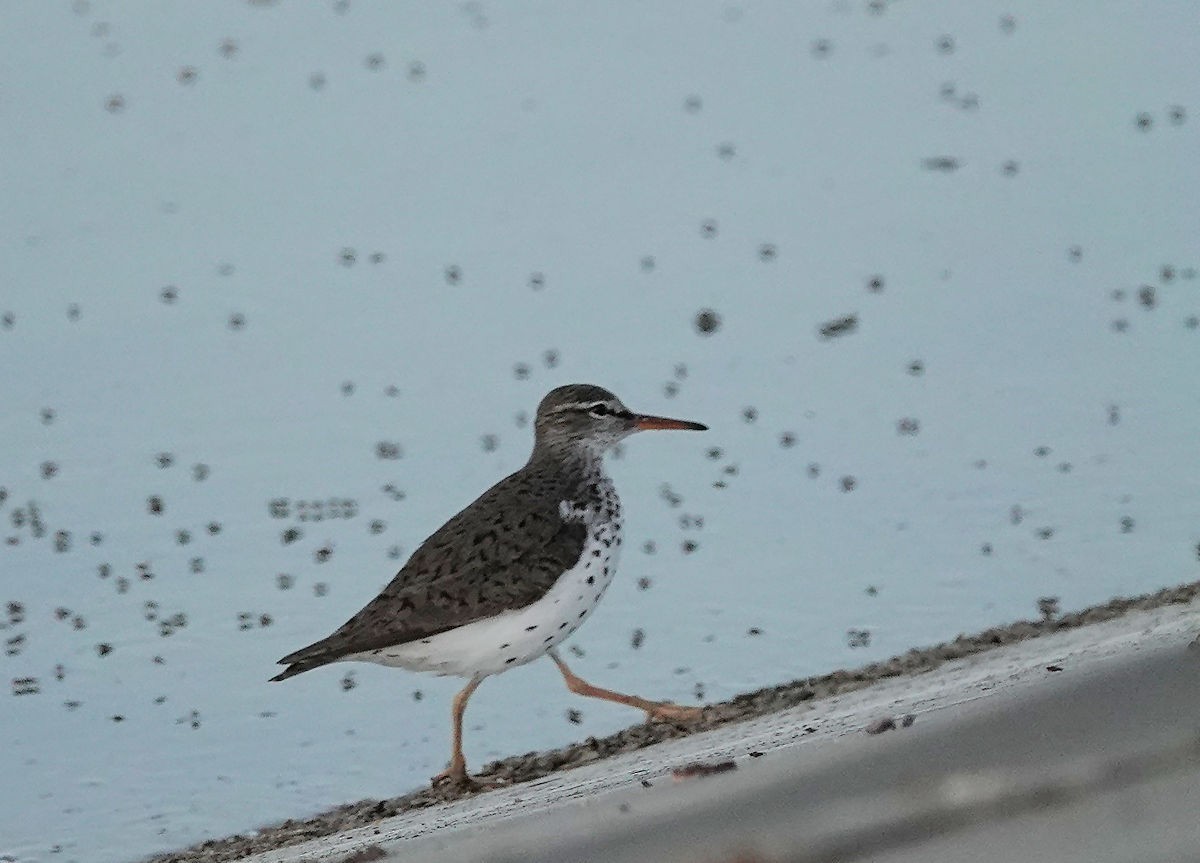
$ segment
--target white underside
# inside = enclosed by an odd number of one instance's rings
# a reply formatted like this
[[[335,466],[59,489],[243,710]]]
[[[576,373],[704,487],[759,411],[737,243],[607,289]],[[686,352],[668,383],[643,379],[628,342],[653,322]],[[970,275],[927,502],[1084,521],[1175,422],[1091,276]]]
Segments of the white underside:
[[[416,671],[467,677],[496,674],[537,659],[571,635],[582,625],[601,598],[615,574],[620,548],[620,525],[619,521],[590,528],[582,556],[575,566],[564,573],[545,596],[525,608],[469,624],[426,639],[346,656],[344,660],[366,661]]]

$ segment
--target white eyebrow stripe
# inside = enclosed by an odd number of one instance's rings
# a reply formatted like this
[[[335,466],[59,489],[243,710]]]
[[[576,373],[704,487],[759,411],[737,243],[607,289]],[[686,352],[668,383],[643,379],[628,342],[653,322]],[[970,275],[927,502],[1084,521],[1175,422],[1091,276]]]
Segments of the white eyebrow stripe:
[[[601,405],[609,407],[616,411],[621,409],[615,407],[612,402],[601,400],[595,401],[581,402],[565,404],[558,406],[557,411],[578,410],[588,410]]]

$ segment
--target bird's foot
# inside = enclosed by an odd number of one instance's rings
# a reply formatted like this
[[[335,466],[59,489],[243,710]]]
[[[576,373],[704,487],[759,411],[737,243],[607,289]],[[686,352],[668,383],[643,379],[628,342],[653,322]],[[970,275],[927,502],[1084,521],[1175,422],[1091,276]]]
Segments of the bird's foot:
[[[698,721],[704,717],[703,708],[678,705],[667,703],[658,703],[646,710],[648,721],[655,721],[653,720],[680,722],[693,722]]]
[[[464,792],[478,792],[505,786],[510,784],[510,780],[492,776],[470,776],[463,767],[455,770],[453,766],[431,778],[431,784],[433,788],[440,788],[451,789]]]

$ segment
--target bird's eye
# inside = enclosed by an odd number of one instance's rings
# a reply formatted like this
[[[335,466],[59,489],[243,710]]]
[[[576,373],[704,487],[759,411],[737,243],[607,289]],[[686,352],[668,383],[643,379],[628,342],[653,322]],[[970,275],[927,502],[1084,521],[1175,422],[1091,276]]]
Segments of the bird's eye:
[[[590,415],[599,417],[608,415],[611,412],[607,404],[599,403],[590,407],[589,411]]]

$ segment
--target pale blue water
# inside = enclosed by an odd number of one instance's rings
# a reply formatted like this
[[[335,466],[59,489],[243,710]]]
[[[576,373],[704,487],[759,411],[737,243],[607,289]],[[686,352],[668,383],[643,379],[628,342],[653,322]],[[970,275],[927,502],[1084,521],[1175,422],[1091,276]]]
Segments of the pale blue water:
[[[1200,262],[1197,19],[1192,4],[882,4],[586,4],[198,4],[38,2],[6,5],[0,36],[0,316],[0,487],[0,601],[22,604],[0,618],[4,672],[20,695],[0,693],[0,854],[19,860],[119,861],[358,798],[403,793],[444,766],[452,681],[346,664],[268,686],[276,657],[326,634],[369,599],[429,531],[526,458],[531,432],[517,423],[552,385],[583,380],[611,387],[634,408],[708,422],[708,434],[639,436],[611,466],[625,503],[630,546],[609,596],[577,638],[576,671],[605,685],[690,703],[864,661],[1034,613],[1038,596],[1056,595],[1066,609],[1197,578]],[[639,715],[571,697],[547,661],[486,682],[471,702],[466,753],[473,763],[620,729]],[[821,324],[854,313],[858,328],[823,341]],[[703,307],[720,313],[720,329],[701,337],[693,321]],[[321,521],[299,521],[297,501],[326,500]],[[32,500],[47,531],[36,539],[27,521]],[[379,442],[400,443],[402,459],[379,459]],[[922,167],[939,156],[959,160],[953,172]],[[291,518],[272,518],[274,498],[289,498]],[[869,645],[851,648],[849,630],[869,630]]]

